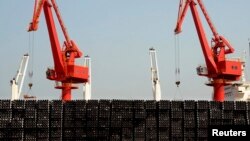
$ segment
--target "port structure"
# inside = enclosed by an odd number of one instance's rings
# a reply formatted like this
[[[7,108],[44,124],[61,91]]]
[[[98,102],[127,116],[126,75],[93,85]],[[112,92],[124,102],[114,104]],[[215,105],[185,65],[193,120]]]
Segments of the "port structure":
[[[156,54],[156,50],[154,48],[150,48],[149,51],[150,57],[151,69],[150,67],[151,72],[151,76],[152,88],[154,100],[159,101],[161,100],[161,89],[160,84],[159,73],[157,59]]]
[[[209,85],[213,87],[214,91],[213,100],[218,101],[224,101],[224,97],[225,93],[224,90],[224,86],[230,83],[230,82],[239,80],[241,76],[242,70],[242,65],[240,60],[234,60],[226,59],[226,55],[233,53],[234,49],[230,43],[223,36],[219,35],[209,16],[207,11],[202,1],[203,0],[180,0],[178,16],[177,22],[175,30],[174,29],[175,34],[179,34],[181,32],[181,28],[185,17],[189,8],[190,8],[192,15],[201,46],[205,60],[207,66],[199,66],[197,69],[198,75],[207,77],[211,80]],[[210,46],[201,20],[198,11],[197,6],[199,6],[204,16],[207,23],[212,31],[213,37],[211,41],[211,46]]]
[[[47,79],[56,81],[58,85],[55,86],[56,89],[62,89],[62,94],[61,96],[62,100],[71,100],[71,90],[79,88],[73,85],[74,84],[84,83],[88,82],[88,67],[77,65],[75,63],[75,59],[80,58],[83,54],[79,49],[74,41],[70,39],[64,24],[57,5],[55,0],[35,0],[34,10],[33,17],[28,29],[28,32],[35,31],[38,29],[39,18],[41,14],[42,9],[43,9],[48,30],[51,47],[54,63],[54,68],[49,68],[46,73]],[[58,34],[56,29],[55,22],[53,16],[52,9],[54,9],[57,18],[64,36],[65,40],[62,47],[60,44]]]
[[[228,101],[250,101],[250,82],[248,81],[247,81],[245,73],[246,62],[245,59],[246,58],[245,56],[237,59],[240,59],[242,63],[242,73],[241,77],[239,81],[235,81],[230,84],[232,85],[229,85],[225,86],[225,100]]]
[[[12,93],[11,100],[19,100],[20,98],[20,97],[22,90],[23,85],[26,73],[29,60],[29,56],[28,54],[24,54],[22,57],[22,58],[19,68],[15,77],[10,81],[11,85],[11,89]]]

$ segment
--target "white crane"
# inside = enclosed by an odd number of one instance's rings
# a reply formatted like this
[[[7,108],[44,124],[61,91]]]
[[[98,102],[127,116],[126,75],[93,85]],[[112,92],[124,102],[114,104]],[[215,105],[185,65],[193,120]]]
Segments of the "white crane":
[[[89,77],[88,82],[84,83],[84,90],[85,88],[84,92],[84,96],[85,100],[90,100],[91,98],[91,58],[89,56],[85,56],[84,59],[84,66],[88,67],[89,69]]]
[[[156,56],[156,52],[154,48],[150,48],[149,51],[150,55],[151,67],[151,72],[152,88],[153,92],[154,100],[158,101],[161,100],[161,90],[160,85],[159,74],[157,60]]]
[[[23,55],[19,68],[15,77],[16,78],[14,78],[9,82],[11,82],[11,86],[12,94],[11,100],[16,100],[20,99],[20,95],[22,91],[22,88],[26,72],[28,64],[29,59],[29,55],[28,54],[24,54],[26,55]]]

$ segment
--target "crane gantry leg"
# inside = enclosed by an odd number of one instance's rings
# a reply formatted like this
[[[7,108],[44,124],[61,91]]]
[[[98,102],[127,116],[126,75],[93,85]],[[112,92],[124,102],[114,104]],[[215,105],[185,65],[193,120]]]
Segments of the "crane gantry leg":
[[[60,85],[55,86],[56,89],[62,89],[62,95],[61,96],[62,100],[67,101],[71,100],[71,90],[73,89],[77,89],[78,87],[72,85],[72,83],[66,83],[62,82],[60,87]]]
[[[213,99],[217,101],[223,102],[224,100],[224,95],[225,91],[224,88],[225,84],[223,80],[224,79],[214,79],[213,81],[214,95]]]

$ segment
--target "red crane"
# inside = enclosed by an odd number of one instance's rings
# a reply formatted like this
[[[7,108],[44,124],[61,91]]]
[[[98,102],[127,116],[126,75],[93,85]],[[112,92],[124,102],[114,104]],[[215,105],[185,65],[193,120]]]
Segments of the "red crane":
[[[224,86],[228,84],[232,81],[240,80],[239,79],[241,76],[241,62],[238,60],[230,60],[226,58],[226,55],[234,52],[233,48],[227,40],[223,37],[219,35],[208,14],[203,4],[202,0],[180,0],[179,10],[178,15],[177,24],[175,30],[175,34],[179,34],[181,31],[181,27],[188,9],[190,7],[191,12],[198,35],[201,46],[206,64],[205,68],[200,67],[196,69],[199,75],[208,77],[211,81],[210,86],[213,86],[214,90],[214,95],[213,99],[216,101],[224,101]],[[197,2],[211,30],[213,34],[213,39],[212,37],[211,45],[209,45],[209,41],[207,40],[206,36],[198,11],[197,6]]]
[[[55,0],[36,0],[35,3],[32,21],[31,22],[28,31],[36,31],[38,28],[39,18],[41,14],[42,9],[43,9],[45,17],[49,35],[51,46],[54,62],[54,69],[48,69],[46,73],[47,79],[56,81],[57,82],[61,82],[61,86],[56,86],[57,89],[62,89],[62,100],[71,100],[71,89],[76,89],[76,87],[71,84],[78,83],[84,83],[88,81],[88,68],[83,66],[75,65],[75,59],[81,57],[82,53],[79,49],[74,41],[70,39],[65,27],[57,6]],[[60,25],[62,30],[65,38],[62,48],[60,44],[51,8],[53,8]]]

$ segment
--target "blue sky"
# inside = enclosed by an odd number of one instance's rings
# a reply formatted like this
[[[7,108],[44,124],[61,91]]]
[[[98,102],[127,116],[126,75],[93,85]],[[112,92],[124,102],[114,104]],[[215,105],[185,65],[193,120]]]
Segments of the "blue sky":
[[[181,84],[179,89],[175,84],[175,55],[174,35],[173,31],[176,23],[179,0],[91,0],[58,1],[57,2],[62,16],[70,36],[78,45],[81,51],[90,56],[92,60],[92,95],[93,99],[153,99],[150,77],[150,69],[149,48],[154,47],[157,52],[159,70],[162,92],[162,98],[171,100],[176,98],[191,99],[197,100],[202,99],[211,100],[212,88],[204,85],[207,79],[196,75],[196,66],[204,63],[203,57],[198,39],[191,15],[189,10],[183,26],[183,31],[180,36],[180,74]],[[29,52],[29,36],[34,36],[26,31],[32,16],[34,0],[16,1],[18,0],[0,0],[0,39],[2,51],[0,73],[0,99],[11,98],[11,89],[9,81],[16,73],[23,54]],[[235,48],[235,53],[229,57],[237,57],[241,56],[244,50],[248,51],[248,38],[250,38],[250,8],[249,10],[250,1],[244,0],[204,0],[208,12],[219,33],[228,39]],[[33,68],[34,74],[32,78],[33,86],[32,90],[28,91],[27,83],[32,79],[26,76],[23,92],[36,96],[40,99],[59,99],[61,91],[54,89],[54,82],[46,79],[45,72],[47,68],[53,66],[52,55],[44,15],[42,14],[40,18],[39,30],[35,33],[35,40],[33,56]],[[72,99],[82,99],[83,95],[80,89],[73,92]],[[211,33],[204,21],[209,41],[211,37]],[[61,30],[59,30],[61,43],[64,41]],[[250,69],[248,60],[246,69]],[[83,60],[78,60],[78,64],[83,63]]]

